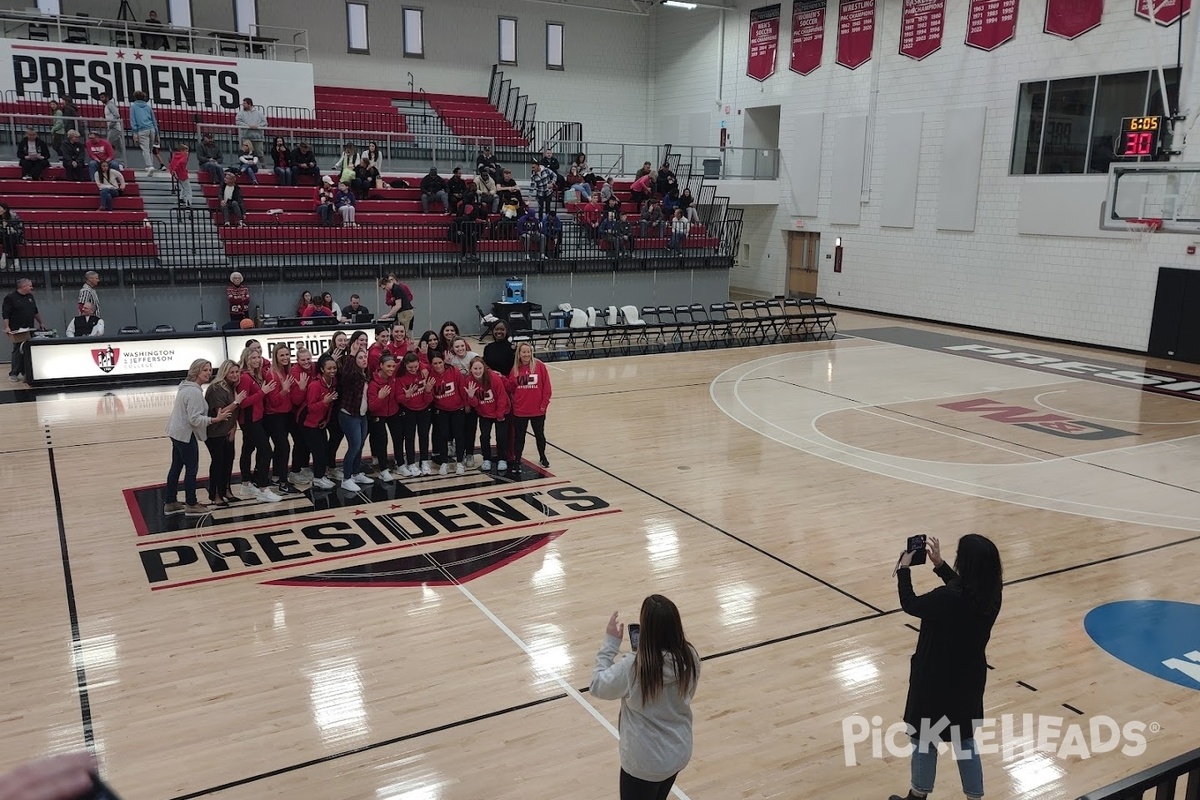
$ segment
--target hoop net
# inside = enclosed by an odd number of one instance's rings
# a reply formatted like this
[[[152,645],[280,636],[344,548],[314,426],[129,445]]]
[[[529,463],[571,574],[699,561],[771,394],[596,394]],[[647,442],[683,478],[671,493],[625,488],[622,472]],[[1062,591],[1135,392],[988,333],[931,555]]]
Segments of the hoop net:
[[[1161,230],[1163,226],[1163,218],[1156,218],[1147,217],[1145,218],[1128,218],[1124,220],[1127,229],[1132,233],[1137,234],[1139,239],[1144,240],[1151,234],[1155,233]]]

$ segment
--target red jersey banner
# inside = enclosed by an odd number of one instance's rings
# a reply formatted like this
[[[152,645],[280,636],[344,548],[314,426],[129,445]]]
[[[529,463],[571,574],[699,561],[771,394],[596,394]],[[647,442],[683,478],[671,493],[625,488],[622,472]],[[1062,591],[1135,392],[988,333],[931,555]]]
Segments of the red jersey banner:
[[[942,0],[904,0],[899,50],[900,54],[920,61],[941,48],[946,1]]]
[[[793,0],[792,25],[792,44],[790,70],[803,75],[809,74],[819,67],[822,59],[827,0]]]
[[[1157,23],[1164,26],[1173,24],[1190,11],[1190,0],[1159,0],[1154,5],[1154,18]],[[1135,15],[1148,21],[1151,17],[1150,0],[1136,0],[1135,9]]]
[[[750,15],[749,47],[747,65],[747,75],[758,81],[764,81],[774,74],[780,33],[780,20],[781,6],[777,4],[751,10]]]
[[[1011,40],[1015,34],[1018,0],[970,0],[967,32],[965,42],[968,46],[990,51]]]
[[[837,50],[837,63],[850,69],[855,69],[871,59],[875,30],[876,0],[840,0],[839,10]]]
[[[1044,28],[1045,33],[1068,39],[1073,39],[1100,25],[1103,12],[1103,0],[1047,0]]]

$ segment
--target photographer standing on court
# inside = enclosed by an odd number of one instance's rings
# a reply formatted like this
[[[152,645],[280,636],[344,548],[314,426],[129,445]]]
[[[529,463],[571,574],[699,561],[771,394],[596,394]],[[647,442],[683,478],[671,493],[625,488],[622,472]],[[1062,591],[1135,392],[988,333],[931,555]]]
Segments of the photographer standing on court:
[[[996,545],[981,535],[967,534],[960,539],[953,569],[941,559],[938,539],[930,537],[927,543],[928,559],[945,585],[919,597],[913,590],[910,569],[914,552],[903,553],[896,571],[901,609],[922,621],[915,653],[911,660],[909,687],[904,715],[915,748],[911,760],[911,788],[905,799],[893,794],[889,800],[921,800],[934,789],[938,754],[937,739],[952,743],[964,793],[971,800],[983,797],[983,775],[979,753],[974,741],[974,729],[983,720],[983,698],[987,675],[986,648],[1002,602],[1002,566]]]
[[[605,639],[598,654],[590,690],[599,699],[622,700],[619,720],[620,800],[666,800],[678,774],[691,759],[693,742],[691,701],[696,689],[701,661],[695,649],[686,639],[678,610],[674,603],[662,595],[654,594],[645,598],[641,607],[639,636],[633,657],[614,662],[622,640],[625,625],[618,623],[615,611],[607,624]]]

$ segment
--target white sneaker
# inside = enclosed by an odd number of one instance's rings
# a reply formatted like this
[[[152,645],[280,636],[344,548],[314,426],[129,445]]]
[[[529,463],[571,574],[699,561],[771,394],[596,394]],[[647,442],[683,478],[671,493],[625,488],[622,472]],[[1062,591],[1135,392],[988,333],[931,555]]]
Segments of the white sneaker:
[[[400,478],[405,478],[412,477],[412,474],[407,464],[399,464],[394,474]]]
[[[443,476],[448,474],[448,464],[444,463],[439,466],[438,474]]]
[[[352,480],[348,479],[342,481],[340,485],[343,490],[353,493],[358,493],[360,489],[358,485]]]
[[[480,471],[485,472],[490,472],[492,465],[489,460],[484,460],[480,467]]]
[[[457,475],[461,475],[465,474],[465,466],[461,461],[456,465],[455,474]]]
[[[380,471],[379,475],[379,479],[384,482],[393,482],[396,478],[389,469],[385,469]]]
[[[508,466],[506,461],[500,460],[498,463],[497,468],[498,472],[503,473],[507,470]]]
[[[311,468],[302,468],[299,474],[304,478],[309,481],[313,480],[314,476],[313,472]]]
[[[361,486],[367,486],[374,483],[374,479],[368,477],[360,471],[352,476],[351,480]]]
[[[429,461],[422,461],[421,464],[420,474],[424,476],[428,476],[433,474],[431,462]]]
[[[301,484],[311,482],[311,476],[306,477],[302,473],[292,472],[288,472],[288,483]]]
[[[327,478],[321,477],[323,478],[315,478],[311,481],[313,486],[324,490],[330,490],[334,488],[335,484]]]
[[[239,488],[238,494],[243,499],[257,499],[258,495],[257,488],[248,482],[243,482]]]
[[[152,177],[155,173],[156,170],[152,167],[148,167],[146,170],[147,177]]]
[[[258,490],[257,498],[260,502],[269,503],[274,503],[279,502],[283,499],[269,488]]]
[[[329,470],[329,475],[332,479],[336,481],[340,481],[344,479],[343,473],[341,468],[335,467]]]

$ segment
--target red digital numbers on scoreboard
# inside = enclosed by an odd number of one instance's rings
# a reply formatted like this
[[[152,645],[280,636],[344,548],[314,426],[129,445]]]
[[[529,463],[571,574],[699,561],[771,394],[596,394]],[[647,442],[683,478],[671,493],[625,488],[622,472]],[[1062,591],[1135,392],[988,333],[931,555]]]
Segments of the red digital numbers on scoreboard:
[[[1144,117],[1128,117],[1123,119],[1116,150],[1117,157],[1134,158],[1138,157],[1157,156],[1159,152],[1160,137],[1164,121],[1162,117]]]

